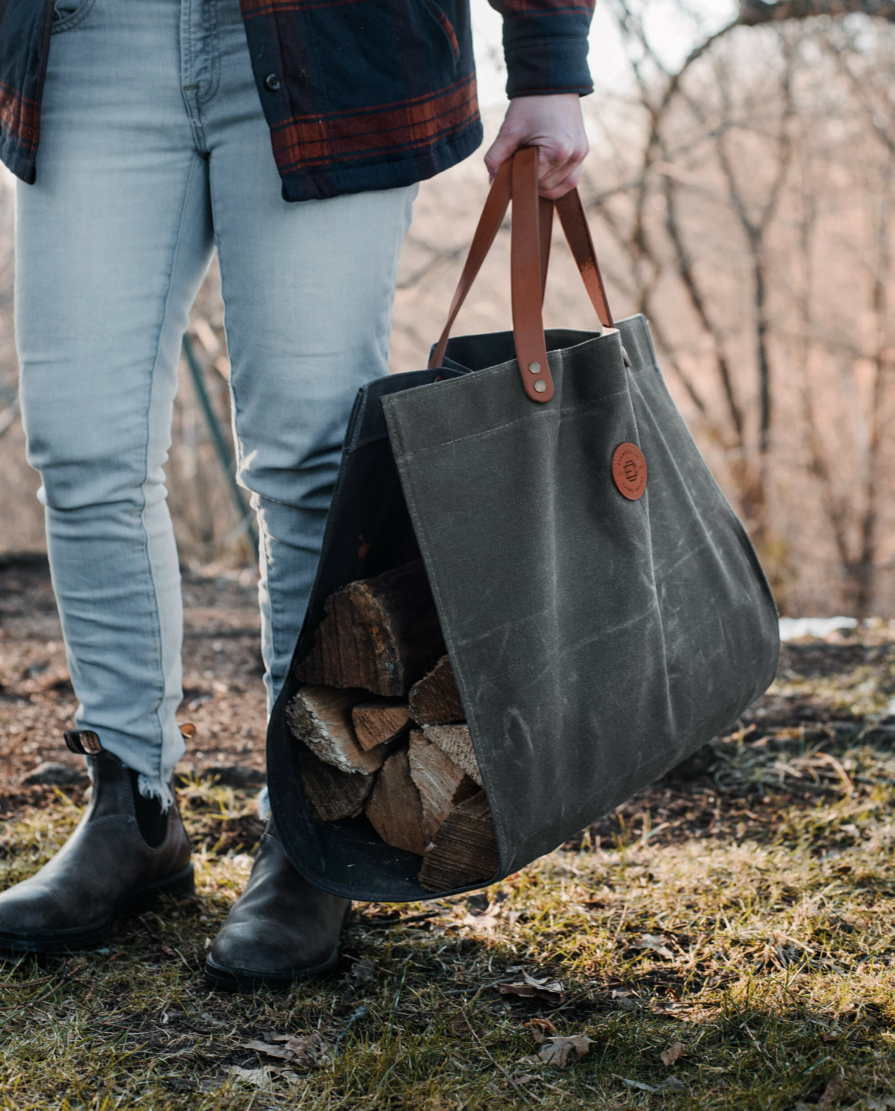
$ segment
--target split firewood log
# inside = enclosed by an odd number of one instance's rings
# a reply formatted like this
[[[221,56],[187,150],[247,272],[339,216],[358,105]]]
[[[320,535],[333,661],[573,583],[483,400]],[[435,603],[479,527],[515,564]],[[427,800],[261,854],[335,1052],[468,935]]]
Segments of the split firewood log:
[[[408,730],[410,722],[410,717],[407,702],[400,699],[373,699],[356,704],[352,710],[352,719],[357,740],[363,749],[368,750],[394,740]]]
[[[373,578],[352,582],[333,594],[325,603],[325,615],[316,632],[313,649],[297,669],[297,678],[305,682],[346,688],[359,687],[383,696],[401,696],[435,665],[445,648],[436,610],[422,561],[418,560]]]
[[[351,714],[353,707],[368,697],[367,693],[356,688],[346,690],[320,685],[308,685],[301,688],[287,706],[286,717],[292,734],[309,748],[319,759],[344,772],[370,775],[378,770],[391,750],[386,744],[369,750],[363,749],[356,739]]]
[[[428,741],[437,746],[475,782],[479,787],[483,785],[468,726],[464,723],[454,725],[424,725],[422,731]]]
[[[427,740],[421,731],[413,730],[410,735],[408,754],[410,775],[419,793],[421,803],[423,831],[427,839],[431,839],[457,804],[477,792],[478,787],[462,768],[457,764],[438,747]]]
[[[317,758],[310,750],[302,746],[299,752],[299,762],[302,774],[302,788],[312,814],[320,821],[334,821],[359,816],[375,784],[375,775],[370,775],[341,771]]]
[[[444,655],[430,672],[411,688],[409,696],[410,716],[421,725],[431,725],[461,722],[465,719],[465,714],[455,681],[449,656]]]
[[[480,791],[454,807],[425,850],[418,880],[420,886],[429,891],[441,891],[488,881],[496,871],[499,863],[497,846],[490,811],[484,791]]]
[[[404,747],[388,757],[376,779],[375,785],[365,807],[366,816],[375,830],[385,843],[393,847],[423,855],[429,840],[424,834],[420,794],[411,776],[408,750]]]

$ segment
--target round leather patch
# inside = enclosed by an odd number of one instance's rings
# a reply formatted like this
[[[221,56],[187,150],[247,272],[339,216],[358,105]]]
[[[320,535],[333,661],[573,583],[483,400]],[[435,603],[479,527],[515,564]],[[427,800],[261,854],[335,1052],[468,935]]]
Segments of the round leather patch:
[[[645,457],[637,445],[627,442],[619,445],[614,451],[611,466],[613,479],[620,493],[626,498],[633,501],[641,498],[646,489],[648,473]]]

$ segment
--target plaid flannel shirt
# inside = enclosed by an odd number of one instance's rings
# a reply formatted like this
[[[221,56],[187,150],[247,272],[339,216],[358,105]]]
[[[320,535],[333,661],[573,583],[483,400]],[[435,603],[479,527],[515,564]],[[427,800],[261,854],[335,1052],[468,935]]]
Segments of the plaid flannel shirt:
[[[256,80],[286,198],[291,201],[409,185],[440,172],[469,155],[481,142],[468,0],[240,0]],[[584,94],[593,90],[586,61],[588,32],[595,0],[488,0],[503,15],[509,96],[570,92]],[[49,53],[53,0],[0,0],[0,158],[14,173],[28,183],[35,181],[40,129],[41,92]]]

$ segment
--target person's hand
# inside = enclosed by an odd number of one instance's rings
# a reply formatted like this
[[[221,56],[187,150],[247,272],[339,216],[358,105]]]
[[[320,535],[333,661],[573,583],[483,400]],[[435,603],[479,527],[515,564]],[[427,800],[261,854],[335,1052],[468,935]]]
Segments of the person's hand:
[[[520,147],[536,145],[539,149],[539,191],[542,196],[556,200],[576,186],[581,175],[583,161],[589,150],[578,94],[557,94],[552,95],[521,96],[512,99],[497,137],[485,156],[485,163],[492,180],[500,165]]]

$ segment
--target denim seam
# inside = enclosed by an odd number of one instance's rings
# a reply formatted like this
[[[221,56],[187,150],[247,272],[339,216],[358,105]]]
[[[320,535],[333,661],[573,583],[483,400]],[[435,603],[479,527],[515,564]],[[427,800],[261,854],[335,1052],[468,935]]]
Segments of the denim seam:
[[[185,0],[181,9],[180,41],[181,57],[181,83],[185,80],[188,82],[192,81],[192,51],[191,18],[192,0]],[[184,88],[193,86],[185,85]]]
[[[143,469],[144,477],[141,487],[143,502],[140,512],[140,521],[145,541],[146,562],[155,602],[154,612],[156,646],[158,667],[161,675],[161,696],[155,710],[159,741],[157,759],[156,784],[160,790],[163,802],[166,792],[162,771],[165,741],[164,728],[160,712],[167,693],[161,624],[158,615],[161,608],[161,601],[149,552],[149,538],[145,523],[146,497],[146,485],[149,473],[149,455],[151,439],[153,399],[162,346],[162,339],[170,313],[170,302],[176,265],[184,238],[184,224],[190,188],[199,160],[198,154],[191,159],[181,201],[181,208],[167,280],[167,289],[156,339],[156,356],[150,372],[146,425],[146,443]]]
[[[223,60],[221,56],[219,29],[216,4],[208,4],[205,8],[209,22],[207,38],[208,42],[211,66],[211,78],[207,93],[202,97],[197,90],[196,97],[197,108],[204,106],[212,100],[219,90],[223,65]]]

